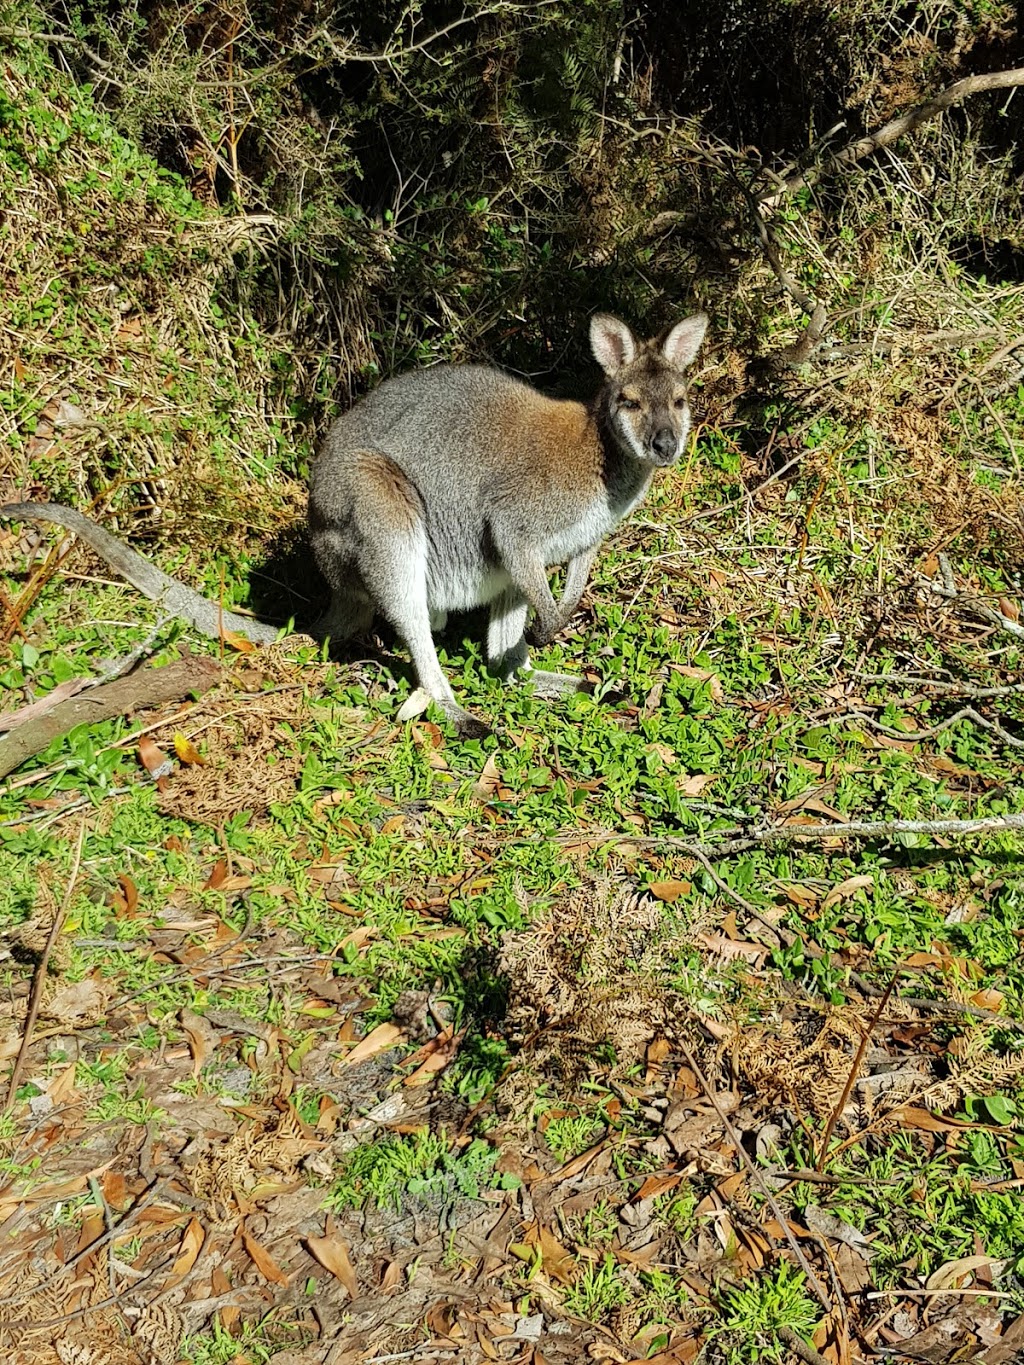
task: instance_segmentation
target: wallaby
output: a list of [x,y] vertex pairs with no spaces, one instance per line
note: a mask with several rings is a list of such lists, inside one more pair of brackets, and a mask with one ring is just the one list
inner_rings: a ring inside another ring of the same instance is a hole
[[[506,680],[522,676],[550,695],[577,689],[581,680],[532,669],[526,644],[544,645],[565,626],[578,605],[600,542],[642,500],[656,469],[678,461],[691,426],[685,372],[697,354],[709,320],[703,313],[688,317],[658,337],[642,343],[616,318],[601,313],[590,321],[591,349],[607,380],[589,404],[551,399],[502,372],[479,366],[437,366],[387,380],[333,424],[312,469],[309,515],[313,550],[334,595],[318,632],[338,642],[368,629],[378,609],[406,641],[421,688],[465,736],[485,734],[487,727],[460,707],[440,666],[432,638],[450,612],[488,605],[487,660],[491,670]],[[556,604],[548,584],[547,569],[567,564],[562,600]],[[536,613],[531,631],[525,630],[530,607]]]
[[[599,542],[641,501],[656,470],[678,460],[691,428],[684,371],[696,356],[707,326],[707,316],[696,313],[649,342],[639,342],[624,323],[606,314],[593,317],[590,330],[592,351],[607,379],[591,404],[552,400],[502,372],[480,366],[440,366],[389,379],[333,424],[313,467],[309,511],[313,549],[334,596],[317,632],[338,642],[368,629],[378,609],[407,641],[420,686],[465,736],[485,734],[488,727],[459,706],[439,664],[431,632],[442,628],[448,612],[489,604],[488,666],[504,679],[526,678],[543,694],[558,695],[581,686],[577,678],[532,669],[526,644],[544,645],[565,626],[579,604]],[[83,515],[57,504],[18,503],[0,506],[0,519],[42,519],[74,532],[135,588],[212,639],[226,629],[263,644],[277,638],[275,627],[230,613],[176,581]],[[557,605],[548,586],[547,568],[567,563],[564,591]],[[531,632],[525,630],[530,607],[536,614]]]

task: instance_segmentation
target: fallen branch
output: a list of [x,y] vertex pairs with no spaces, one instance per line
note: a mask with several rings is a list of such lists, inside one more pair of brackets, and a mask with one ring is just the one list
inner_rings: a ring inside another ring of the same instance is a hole
[[[815,840],[852,838],[865,839],[888,839],[904,834],[930,834],[955,837],[978,833],[1024,831],[1024,813],[968,819],[924,820],[857,821],[824,824],[767,825],[755,827],[737,837],[728,838],[716,843],[696,842],[670,835],[642,836],[605,830],[595,832],[592,837],[597,844],[626,843],[638,846],[669,847],[698,859],[724,857],[748,851],[756,847],[807,839]],[[580,843],[580,831],[570,831],[557,839]]]
[[917,731],[907,731],[886,725],[865,713],[857,711],[850,712],[851,717],[890,737],[913,743],[933,738],[960,721],[967,718],[980,727],[997,735],[1004,743],[1017,748],[1024,748],[1024,740],[1015,737],[1008,732],[997,722],[986,718],[971,706],[965,706],[943,721],[928,729]]
[[[832,171],[841,170],[890,145],[925,122],[976,93],[1024,85],[1024,67],[971,76],[961,80],[887,123],[881,128],[849,143],[838,152],[815,168],[815,179]],[[809,183],[813,176],[810,169],[786,178],[779,189],[760,197],[759,204],[765,208],[775,207],[787,197]]]
[[214,659],[189,657],[159,668],[148,668],[81,693],[20,726],[0,742],[0,778],[5,776],[61,736],[80,724],[93,723],[209,690],[221,675],[221,666]]
[[854,676],[865,681],[895,683],[919,687],[930,687],[958,697],[982,700],[998,698],[1024,693],[1024,683],[1011,684],[989,687],[980,687],[957,681],[927,678],[917,675],[894,672],[882,674],[864,672],[856,669]]

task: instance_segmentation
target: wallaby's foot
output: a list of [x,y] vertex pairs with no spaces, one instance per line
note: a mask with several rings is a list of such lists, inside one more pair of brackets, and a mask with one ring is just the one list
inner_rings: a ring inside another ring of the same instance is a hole
[[535,669],[526,669],[517,674],[517,681],[532,685],[537,695],[544,700],[551,700],[580,692],[589,692],[591,688],[587,680],[577,676]]
[[446,712],[448,718],[455,728],[459,738],[463,740],[482,739],[493,734],[493,729],[488,723],[459,708],[456,713]]
[[435,703],[452,725],[460,739],[477,739],[486,737],[493,733],[490,726],[459,706],[452,700],[432,696],[422,688],[417,688],[402,705],[397,714],[397,719],[402,722],[414,719],[424,714],[431,702]]

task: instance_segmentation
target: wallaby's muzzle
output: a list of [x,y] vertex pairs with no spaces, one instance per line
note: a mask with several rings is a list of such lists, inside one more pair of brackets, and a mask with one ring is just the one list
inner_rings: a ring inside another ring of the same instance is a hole
[[675,462],[679,455],[680,445],[677,434],[672,428],[666,427],[657,431],[651,443],[651,449],[654,463],[660,466],[666,466]]

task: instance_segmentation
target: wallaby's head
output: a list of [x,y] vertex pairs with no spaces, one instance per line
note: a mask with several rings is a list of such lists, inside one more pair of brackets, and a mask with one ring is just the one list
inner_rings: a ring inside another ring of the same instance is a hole
[[601,398],[611,431],[622,449],[641,461],[654,466],[669,466],[678,460],[686,444],[691,425],[685,371],[696,355],[707,328],[708,318],[702,313],[688,317],[650,341],[638,341],[626,324],[607,314],[592,317],[590,334],[593,354],[608,378]]

